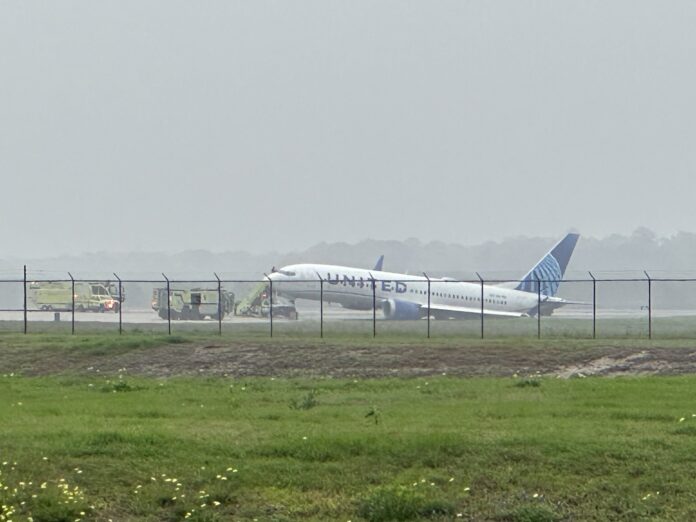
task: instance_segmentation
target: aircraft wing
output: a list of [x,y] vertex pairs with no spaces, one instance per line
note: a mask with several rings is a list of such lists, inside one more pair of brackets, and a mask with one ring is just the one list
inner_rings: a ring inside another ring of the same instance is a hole
[[[430,312],[440,312],[463,317],[480,317],[481,313],[481,309],[477,307],[463,307],[438,304],[430,306]],[[527,316],[528,314],[517,312],[513,312],[494,310],[489,310],[484,308],[484,316],[499,317],[510,317],[510,318]],[[422,310],[427,312],[428,308],[427,305],[422,305]]]

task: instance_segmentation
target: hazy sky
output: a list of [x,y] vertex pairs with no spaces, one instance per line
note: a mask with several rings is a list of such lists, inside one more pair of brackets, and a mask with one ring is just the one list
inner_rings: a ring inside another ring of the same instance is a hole
[[662,234],[696,230],[696,1],[616,1],[354,1],[90,1],[40,2],[0,0],[0,171],[1,181],[0,258],[93,251],[213,249],[294,250],[322,241],[356,241],[364,238],[441,240],[468,244],[518,235],[560,235],[572,227],[590,236],[631,231],[642,224]]

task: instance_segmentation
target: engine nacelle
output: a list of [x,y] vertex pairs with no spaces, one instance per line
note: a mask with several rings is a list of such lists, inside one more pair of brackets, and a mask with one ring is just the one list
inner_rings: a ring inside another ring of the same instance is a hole
[[416,320],[422,318],[424,315],[421,306],[415,303],[399,300],[388,299],[383,303],[382,307],[385,318],[391,320]]

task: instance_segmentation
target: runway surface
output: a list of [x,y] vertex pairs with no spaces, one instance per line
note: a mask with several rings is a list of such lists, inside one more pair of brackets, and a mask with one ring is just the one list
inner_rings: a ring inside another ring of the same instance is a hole
[[[328,322],[339,321],[371,320],[373,316],[372,310],[362,311],[348,310],[334,304],[324,304],[324,320]],[[131,309],[125,306],[122,315],[122,322],[132,324],[165,324],[167,319],[161,319],[155,311],[146,309]],[[611,309],[597,308],[597,319],[639,319],[648,317],[648,310],[644,308],[626,309]],[[569,307],[557,310],[551,317],[544,316],[542,320],[565,319],[592,319],[592,307]],[[298,301],[297,308],[299,316],[298,322],[316,322],[320,320],[320,307],[316,302]],[[75,322],[119,323],[119,314],[114,313],[75,312]],[[653,318],[682,317],[696,316],[696,310],[672,309],[653,309],[652,314]],[[229,315],[223,319],[223,323],[254,324],[268,322],[269,318],[241,317]],[[29,321],[55,321],[56,312],[29,310],[28,315]],[[0,321],[23,321],[23,311],[0,311]],[[60,313],[60,322],[71,321],[73,315],[69,310]],[[209,319],[193,321],[174,321],[178,323],[212,323],[217,321]],[[383,320],[382,311],[378,309],[375,316],[379,320]],[[274,320],[287,322],[287,319],[275,315]]]

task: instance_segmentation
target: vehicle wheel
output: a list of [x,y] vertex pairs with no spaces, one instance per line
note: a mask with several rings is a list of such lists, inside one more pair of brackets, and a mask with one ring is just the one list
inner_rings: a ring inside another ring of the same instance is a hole
[[119,303],[115,303],[114,308],[114,313],[119,313],[120,305]]
[[76,310],[79,312],[83,312],[85,311],[85,307],[81,304],[77,306]]
[[105,312],[105,308],[103,304],[100,304],[98,309],[99,313],[103,313]]

